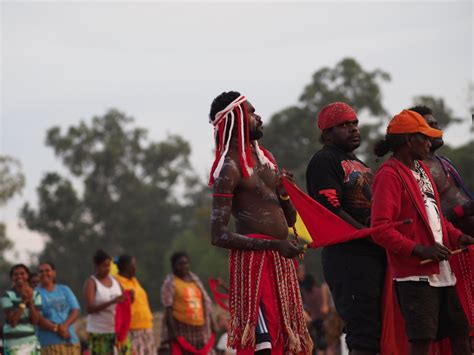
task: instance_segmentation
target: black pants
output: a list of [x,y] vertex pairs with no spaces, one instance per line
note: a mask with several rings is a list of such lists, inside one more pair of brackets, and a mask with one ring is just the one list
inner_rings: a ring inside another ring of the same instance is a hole
[[354,248],[348,243],[323,248],[322,259],[324,275],[330,289],[338,313],[344,322],[347,346],[351,349],[379,352],[380,348],[381,328],[381,302],[386,266],[386,257],[384,252],[367,250],[366,256],[360,247]]

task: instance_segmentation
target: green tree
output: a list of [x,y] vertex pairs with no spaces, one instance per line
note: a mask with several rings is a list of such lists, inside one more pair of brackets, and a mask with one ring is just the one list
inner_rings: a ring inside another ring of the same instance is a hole
[[133,119],[116,110],[110,110],[104,116],[94,117],[89,124],[83,121],[64,132],[58,126],[48,130],[46,144],[51,147],[73,177],[63,177],[58,173],[52,172],[45,175],[38,188],[38,207],[34,208],[26,203],[21,212],[29,228],[48,236],[48,240],[40,258],[54,261],[57,265],[59,278],[68,282],[76,292],[80,292],[84,280],[92,271],[91,256],[99,246],[114,255],[124,252],[136,255],[140,280],[148,291],[152,307],[159,304],[159,287],[164,273],[162,260],[173,239],[185,229],[188,223],[185,213],[188,201],[185,196],[178,198],[179,192],[186,188],[192,189],[197,182],[188,160],[190,152],[190,145],[178,136],[170,136],[162,142],[150,142],[144,129],[132,127]]
[[[25,178],[21,170],[21,165],[18,160],[8,156],[0,156],[0,207],[5,205],[11,198],[20,193],[24,186],[25,182]],[[4,223],[0,223],[0,285],[8,285],[8,271],[11,265],[5,258],[5,252],[11,249],[12,243],[6,234],[6,227]]]
[[11,198],[16,194],[17,194],[23,189],[25,182],[25,178],[21,170],[21,165],[19,161],[11,157],[7,156],[0,156],[0,206],[3,205]]
[[266,126],[263,141],[264,146],[272,152],[280,165],[294,172],[296,180],[300,186],[305,186],[305,173],[307,164],[314,153],[320,148],[319,135],[316,124],[316,118],[319,111],[322,107],[332,102],[341,101],[351,105],[357,113],[368,112],[372,117],[380,118],[385,117],[387,112],[382,103],[381,84],[390,80],[390,75],[379,69],[367,71],[354,58],[344,58],[332,68],[324,67],[315,72],[310,83],[305,86],[298,103],[282,110],[273,115]]

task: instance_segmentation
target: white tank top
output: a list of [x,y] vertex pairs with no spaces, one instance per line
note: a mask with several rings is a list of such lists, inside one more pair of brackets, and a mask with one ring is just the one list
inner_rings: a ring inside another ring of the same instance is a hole
[[[89,314],[87,317],[87,332],[103,334],[108,333],[115,333],[115,316],[116,304],[113,304],[98,312]],[[94,305],[102,304],[108,302],[113,299],[122,294],[120,286],[117,280],[114,277],[108,276],[112,283],[111,287],[106,287],[94,276],[92,276],[96,286],[96,290],[94,302]]]

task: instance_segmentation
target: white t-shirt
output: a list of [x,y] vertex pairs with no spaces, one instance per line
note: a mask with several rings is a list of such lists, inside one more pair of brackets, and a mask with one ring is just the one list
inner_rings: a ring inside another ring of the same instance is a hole
[[[86,328],[88,333],[98,333],[100,334],[115,333],[115,316],[116,304],[113,304],[98,312],[89,314],[87,317],[87,326]],[[121,295],[122,291],[118,282],[115,278],[109,275],[112,285],[109,287],[104,286],[95,276],[91,276],[96,285],[96,290],[94,302],[95,305],[107,302]]]
[[[415,168],[412,172],[420,188],[423,198],[431,229],[433,233],[435,241],[440,244],[443,244],[443,239],[441,219],[441,215],[435,197],[433,187],[426,173],[421,166],[418,161],[415,161]],[[430,286],[437,287],[455,286],[456,280],[455,275],[453,274],[448,261],[444,260],[439,263],[440,274],[413,276],[401,278],[396,278],[397,281],[429,281]]]

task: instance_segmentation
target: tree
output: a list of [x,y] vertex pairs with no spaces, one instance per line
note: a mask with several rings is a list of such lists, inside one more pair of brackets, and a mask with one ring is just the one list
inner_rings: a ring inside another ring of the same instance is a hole
[[133,119],[116,110],[110,110],[104,116],[94,117],[91,123],[81,122],[64,132],[58,127],[48,129],[46,143],[69,171],[73,178],[64,177],[54,172],[46,173],[37,190],[39,203],[36,209],[26,204],[21,211],[28,227],[47,236],[48,240],[40,259],[53,261],[57,264],[59,278],[66,279],[75,291],[79,293],[85,279],[92,271],[91,256],[99,246],[114,255],[125,252],[137,256],[139,276],[149,294],[152,307],[159,303],[159,287],[163,275],[162,258],[176,236],[187,227],[186,210],[186,196],[178,198],[178,192],[188,186],[191,190],[197,182],[189,163],[190,145],[179,136],[170,136],[162,142],[150,142],[144,129],[132,127]]
[[21,165],[19,161],[11,157],[7,156],[0,156],[0,206],[3,205],[11,198],[16,194],[17,194],[23,189],[25,182],[25,178],[21,170]]
[[[15,195],[20,193],[24,186],[25,182],[25,178],[21,170],[21,165],[18,160],[8,156],[0,156],[0,206],[4,205]],[[6,227],[4,223],[0,223],[0,285],[8,285],[8,271],[11,265],[5,258],[5,252],[11,249],[12,243],[8,238],[6,234]]]
[[379,69],[367,72],[355,59],[346,58],[338,62],[334,68],[325,67],[315,72],[310,83],[305,86],[297,104],[289,107],[273,115],[265,129],[265,134],[263,138],[263,143],[274,155],[280,165],[294,172],[297,183],[304,187],[306,166],[312,155],[321,147],[318,139],[319,133],[316,127],[316,118],[319,111],[322,107],[332,102],[339,101],[345,102],[353,107],[356,112],[360,113],[366,111],[372,116],[380,119],[385,116],[387,112],[382,103],[381,83],[391,80],[389,74]]

